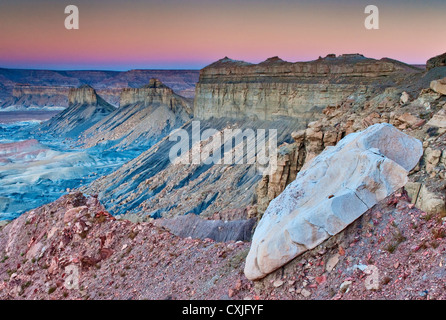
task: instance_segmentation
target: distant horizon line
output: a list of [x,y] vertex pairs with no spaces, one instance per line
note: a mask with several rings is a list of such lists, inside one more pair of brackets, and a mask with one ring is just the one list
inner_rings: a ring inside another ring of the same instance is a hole
[[46,68],[24,67],[6,67],[0,66],[0,69],[14,70],[18,70],[41,71],[88,71],[92,72],[96,71],[107,72],[119,72],[140,71],[138,70],[144,71],[148,70],[155,71],[199,71],[203,68],[163,68],[159,67],[155,68],[142,68],[120,69],[95,69],[97,68],[90,69],[82,68],[78,69],[52,68]]
[[[199,71],[205,67],[198,69],[192,68],[147,68],[125,69],[120,70],[116,69],[87,69],[83,68],[79,69],[68,69],[48,68],[44,68],[10,67],[6,67],[0,66],[0,69],[13,70],[18,70],[41,71],[53,71],[68,72],[72,71],[87,72],[119,72],[142,71]],[[406,63],[407,65],[414,66],[426,66],[426,63]]]
[[[213,63],[229,57],[225,56],[225,57],[215,60],[211,62],[204,62],[202,67],[178,67],[180,66],[166,67],[160,66],[154,67],[150,67],[120,68],[114,69],[106,67],[105,66],[103,70],[99,67],[94,67],[90,69],[87,67],[75,67],[71,69],[66,67],[32,67],[8,66],[4,67],[0,65],[0,69],[20,70],[53,71],[91,71],[114,72],[125,72],[143,70],[164,71],[168,70],[175,71],[198,71]],[[389,59],[394,60],[413,66],[426,66],[427,62],[409,63],[402,60],[397,59],[388,57],[376,58],[371,58],[359,53],[350,53],[353,54],[357,54],[362,55],[367,58],[378,60],[385,59]],[[271,58],[277,57],[279,56],[274,56],[258,62],[251,62],[246,60],[240,59],[242,60],[228,58],[232,60],[241,61],[249,63],[256,64],[266,61]],[[307,60],[289,61],[283,60],[286,62],[292,63],[307,62],[315,61],[322,56],[318,56],[318,58],[314,59]],[[337,57],[344,55],[350,55],[348,54],[338,54]]]

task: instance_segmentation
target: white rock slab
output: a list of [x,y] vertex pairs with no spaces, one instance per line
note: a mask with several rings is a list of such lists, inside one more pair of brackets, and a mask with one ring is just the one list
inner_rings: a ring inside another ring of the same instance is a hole
[[401,132],[389,124],[376,124],[361,132],[349,134],[334,147],[328,147],[309,163],[305,167],[280,195],[271,202],[255,231],[245,267],[245,274],[248,279],[253,280],[262,278],[304,252],[315,247],[331,236],[337,234],[377,203],[406,184],[408,172],[417,164],[423,153],[422,145],[420,141]]

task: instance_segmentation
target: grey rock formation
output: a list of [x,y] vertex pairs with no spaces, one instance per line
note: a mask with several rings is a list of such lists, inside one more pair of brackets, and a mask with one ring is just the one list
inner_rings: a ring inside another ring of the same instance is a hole
[[359,133],[352,133],[340,141],[336,146],[326,148],[321,154],[305,165],[296,178],[280,195],[271,202],[255,231],[245,268],[245,275],[252,280],[261,278],[285,264],[300,254],[315,247],[331,236],[337,234],[374,205],[405,185],[409,171],[417,164],[423,152],[421,142],[399,131],[389,124],[376,124]]
[[[81,190],[89,194],[98,194],[100,200],[112,214],[119,214],[132,213],[157,217],[170,217],[192,213],[207,217],[211,216],[216,212],[224,210],[245,208],[253,204],[256,200],[255,188],[262,176],[256,169],[256,165],[246,163],[247,149],[243,149],[245,161],[239,164],[191,164],[172,163],[169,158],[169,152],[176,143],[165,137],[151,148],[109,175],[100,178]],[[232,119],[222,118],[210,120],[201,121],[200,134],[209,129],[214,129],[221,132],[229,128],[239,129],[242,133],[246,130],[268,129],[277,129],[277,143],[292,142],[291,133],[300,128],[298,123],[292,120],[270,121],[239,121]],[[192,136],[192,122],[187,122],[182,128]],[[231,153],[241,145],[234,142],[231,148]],[[223,140],[219,146],[223,147]]]

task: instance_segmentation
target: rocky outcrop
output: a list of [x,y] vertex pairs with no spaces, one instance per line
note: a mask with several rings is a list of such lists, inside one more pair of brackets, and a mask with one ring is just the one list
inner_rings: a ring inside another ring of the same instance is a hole
[[[278,168],[276,172],[271,175],[263,176],[256,189],[257,203],[257,212],[259,217],[265,212],[270,202],[280,194],[285,188],[290,183],[296,178],[297,174],[304,166],[306,162],[308,162],[324,150],[328,146],[333,146],[345,135],[353,132],[351,121],[344,125],[340,125],[336,128],[328,126],[324,129],[322,121],[310,122],[307,129],[294,132],[291,135],[294,140],[294,143],[281,146],[278,153]],[[330,113],[329,109],[325,109],[323,113]]]
[[329,56],[314,61],[292,63],[286,62],[277,57],[271,58],[259,64],[251,64],[226,58],[220,60],[201,70],[199,82],[196,88],[196,95],[194,107],[194,113],[196,118],[207,119],[214,117],[246,118],[262,120],[278,119],[282,117],[289,117],[298,119],[302,121],[315,118],[321,110],[329,106],[338,106],[348,98],[359,101],[380,91],[383,87],[391,85],[402,74],[420,73],[418,69],[387,59],[378,60],[370,59],[358,54],[353,55]]
[[446,104],[444,107],[431,118],[427,124],[428,126],[433,127],[444,129],[446,129]]
[[82,85],[84,86],[81,86],[77,89],[71,89],[69,93],[68,102],[69,100],[69,105],[97,105],[98,101],[98,97],[95,90],[91,87],[87,85]]
[[410,198],[412,204],[421,210],[429,214],[433,214],[442,213],[446,211],[445,203],[445,199],[442,198],[435,192],[430,191],[428,186],[420,182],[408,182],[405,188]]
[[[149,83],[139,88],[127,88],[123,89],[121,94],[120,101],[120,106],[122,107],[130,105],[140,103],[145,105],[143,106],[148,106],[153,103],[157,99],[163,104],[169,105],[176,103],[171,99],[180,97],[174,93],[174,91],[159,80],[152,77],[149,82]],[[191,114],[191,108],[188,104],[184,104],[185,109]],[[182,101],[189,101],[183,98]]]
[[113,112],[116,108],[106,102],[96,94],[96,91],[91,87],[87,85],[84,85],[76,89],[71,89],[69,93],[69,107],[46,122],[43,123],[38,129],[36,133],[39,134],[50,134],[59,137],[75,138],[80,134]]
[[334,147],[326,148],[321,154],[306,164],[295,180],[276,198],[271,202],[255,231],[250,252],[247,258],[245,269],[245,275],[252,280],[261,278],[285,264],[303,252],[316,246],[328,238],[338,233],[374,205],[405,185],[409,171],[417,164],[422,154],[421,142],[402,133],[389,124],[376,124],[360,133],[349,134]]
[[[200,163],[181,163],[171,162],[169,158],[170,152],[178,142],[165,137],[150,149],[146,151],[111,174],[100,178],[82,190],[89,194],[97,194],[108,210],[114,214],[132,213],[156,217],[170,217],[192,213],[205,217],[209,217],[220,211],[235,209],[243,209],[254,204],[256,196],[255,191],[256,185],[263,175],[258,170],[256,163],[247,163],[247,148],[243,147],[244,162],[235,164],[223,164],[215,163],[205,164],[201,159]],[[241,122],[232,119],[222,118],[200,122],[200,136],[208,129],[216,130],[223,136],[225,130],[240,130],[240,135],[249,130],[267,129],[268,134],[268,128],[277,130],[277,141],[279,145],[292,142],[291,134],[294,130],[299,129],[299,124],[295,121],[290,120],[274,121],[245,121]],[[189,157],[192,149],[192,122],[186,122],[182,128],[188,133],[187,154]],[[218,145],[220,149],[225,148],[225,152],[234,152],[241,149],[242,140],[234,141],[228,150],[225,146],[222,138]],[[203,151],[208,143],[217,143],[208,139],[199,142]],[[258,157],[258,149],[248,154]]]
[[16,84],[13,88],[12,93],[12,97],[1,104],[5,107],[23,109],[38,109],[42,108],[49,109],[62,109],[67,107],[68,103],[67,99],[70,87],[58,86],[41,86],[21,84]]
[[148,84],[138,89],[130,88],[123,89],[120,100],[120,108],[103,119],[84,133],[80,140],[85,147],[91,147],[103,143],[109,148],[149,148],[160,140],[171,131],[181,126],[191,118],[192,114],[191,106],[192,104],[190,100],[178,95],[160,81],[152,78]]
[[6,69],[0,68],[0,108],[21,109],[37,109],[58,107],[67,109],[69,89],[74,88],[87,84],[94,88],[103,99],[118,108],[121,90],[125,88],[137,88],[146,84],[152,78],[158,78],[179,94],[188,98],[193,98],[195,93],[195,85],[198,80],[199,70],[132,70],[123,72],[109,71],[61,71]]
[[429,70],[437,67],[446,66],[446,53],[439,55],[429,59],[427,62],[426,67],[427,70]]

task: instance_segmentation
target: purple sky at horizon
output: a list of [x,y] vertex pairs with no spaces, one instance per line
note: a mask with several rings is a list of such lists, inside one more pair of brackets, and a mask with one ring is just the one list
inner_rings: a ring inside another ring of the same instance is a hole
[[[195,69],[199,69],[225,56],[255,64],[275,55],[292,62],[313,60],[328,54],[358,53],[377,59],[388,57],[412,64],[424,64],[430,57],[446,52],[446,42],[443,35],[446,28],[446,0],[396,0],[391,2],[383,0],[278,0],[274,1],[260,0],[137,0],[132,2],[87,0],[68,2],[57,0],[3,0],[0,4],[0,67],[65,70]],[[65,7],[70,4],[78,5],[80,13],[80,30],[68,30],[64,29]],[[377,5],[380,13],[380,30],[367,30],[364,26],[365,15],[364,10],[368,4]]]

